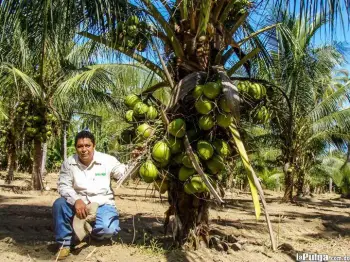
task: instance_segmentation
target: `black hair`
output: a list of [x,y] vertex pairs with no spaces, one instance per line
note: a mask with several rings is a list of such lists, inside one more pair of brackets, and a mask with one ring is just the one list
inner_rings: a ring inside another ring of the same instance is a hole
[[84,130],[77,133],[77,135],[75,137],[75,146],[76,146],[79,139],[88,138],[90,139],[94,146],[95,144],[95,139],[94,135],[90,132],[86,130]]

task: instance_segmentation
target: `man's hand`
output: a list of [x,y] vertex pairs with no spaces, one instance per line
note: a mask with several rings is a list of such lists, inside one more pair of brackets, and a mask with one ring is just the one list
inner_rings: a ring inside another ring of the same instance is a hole
[[74,205],[77,217],[81,219],[85,219],[87,216],[87,209],[86,204],[82,201],[84,200],[79,199],[77,200],[76,201]]

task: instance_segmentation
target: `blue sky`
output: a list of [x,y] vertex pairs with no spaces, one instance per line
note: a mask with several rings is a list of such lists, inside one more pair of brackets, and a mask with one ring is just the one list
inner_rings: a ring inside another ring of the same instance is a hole
[[[336,19],[336,26],[334,30],[334,35],[329,30],[329,26],[327,25],[320,29],[313,40],[313,41],[316,46],[321,45],[328,44],[334,41],[342,43],[350,49],[350,20],[349,13],[350,15],[350,10],[346,11],[346,8],[343,0],[340,0],[341,3],[340,8],[343,19],[338,15]],[[345,65],[344,63],[344,68],[350,71],[350,52],[348,54],[347,60],[349,60]],[[300,0],[296,0],[296,6],[299,7],[300,5]],[[320,4],[320,0],[313,0]],[[293,9],[293,5],[291,5],[291,12]]]
[[[335,34],[333,38],[322,30],[317,34],[314,40],[314,44],[317,45],[323,45],[332,42],[332,41],[341,42],[348,46],[349,49],[350,47],[350,42],[349,44],[350,38],[350,31],[349,26],[348,24],[345,28],[341,28],[343,27],[339,25],[338,24],[335,30]],[[348,70],[350,73],[350,53],[348,53],[346,59],[348,60],[346,64],[344,64],[344,68]]]

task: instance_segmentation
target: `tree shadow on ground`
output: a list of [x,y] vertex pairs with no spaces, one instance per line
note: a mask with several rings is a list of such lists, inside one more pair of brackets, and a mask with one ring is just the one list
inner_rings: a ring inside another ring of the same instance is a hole
[[307,234],[307,236],[320,238],[324,238],[328,239],[330,235],[336,236],[340,236],[344,237],[346,236],[350,236],[350,219],[349,215],[339,214],[323,214],[319,212],[316,212],[312,214],[308,213],[285,212],[285,216],[289,218],[294,218],[292,219],[301,218],[306,222],[311,221],[315,219],[322,219],[322,224],[325,228],[318,230],[321,232],[310,233],[312,234]]
[[126,199],[130,201],[149,201],[149,199],[152,199],[152,201],[159,202],[167,202],[167,199],[163,197],[161,199],[160,197],[153,194],[146,195],[128,194],[123,193],[125,194],[121,194],[115,195],[116,200],[117,199]]
[[[52,208],[48,206],[24,205],[8,205],[4,204],[0,206],[0,242],[4,242],[12,252],[25,256],[29,255],[33,258],[46,260],[55,253],[58,247],[54,243],[54,235],[52,223]],[[134,215],[122,213],[119,219],[122,228],[118,235],[118,242],[128,245],[136,246],[141,246],[145,248],[157,250],[161,249],[167,251],[173,249],[173,243],[171,234],[164,235],[163,218],[161,221],[149,213],[139,213]],[[94,241],[94,245],[105,245],[111,242],[108,240],[106,241]]]
[[[50,206],[25,205],[2,204],[0,207],[0,241],[4,242],[13,247],[12,251],[25,256],[28,254],[33,258],[46,260],[53,255],[53,249],[47,250],[48,246],[50,248],[54,240],[52,224],[52,210]],[[122,228],[118,235],[118,242],[132,246],[146,248],[150,250],[161,250],[168,262],[185,261],[183,262],[198,261],[207,261],[194,252],[189,252],[177,249],[173,244],[171,226],[168,227],[168,233],[164,236],[164,218],[157,218],[151,213],[139,213],[135,214],[121,213],[120,218],[120,223]],[[241,221],[239,220],[216,218],[211,219],[212,228],[217,228],[218,230],[212,230],[210,234],[224,237],[228,232],[218,229],[223,226],[232,227],[246,232],[239,235],[243,238],[251,239],[248,235],[256,232],[260,233],[263,231],[267,233],[265,222],[255,222],[250,199],[226,199],[226,209],[239,210],[252,214],[252,219]],[[320,238],[327,238],[329,233],[336,235],[350,236],[350,216],[342,214],[326,214],[314,211],[311,213],[289,212],[284,212],[287,218],[302,219],[307,222],[317,218],[322,220],[324,227],[313,234],[307,234],[304,236]],[[109,242],[96,242],[95,240],[94,245],[107,245]],[[23,199],[28,197],[15,196],[10,198]],[[258,240],[254,245],[263,245]],[[124,194],[128,197],[135,197],[131,194]],[[291,255],[290,250],[285,251],[281,251]],[[6,201],[6,197],[1,197],[0,200]],[[26,248],[16,248],[22,246]],[[272,218],[277,215],[271,215]],[[321,201],[318,205],[322,205]]]
[[29,199],[33,197],[23,196],[10,196],[12,197],[0,195],[0,205],[3,201],[4,202],[7,200],[17,199],[21,199],[25,200],[23,199]]
[[[54,236],[52,224],[52,210],[50,206],[25,205],[8,205],[4,204],[0,206],[0,241],[8,244],[9,250],[23,256],[29,255],[31,258],[41,260],[51,260],[57,250],[57,246],[54,243]],[[188,252],[174,247],[171,226],[169,226],[167,235],[164,234],[164,218],[159,219],[150,213],[142,213],[132,214],[122,213],[120,216],[120,223],[122,228],[117,237],[117,242],[138,248],[146,249],[156,253],[160,251],[164,255],[168,262],[184,261],[185,262],[195,261],[199,262],[206,261],[202,256],[194,252]],[[92,244],[97,247],[109,245],[111,241],[97,241],[93,240]],[[254,224],[247,223],[246,230],[253,230]],[[81,250],[74,250],[73,255],[78,255]],[[220,224],[220,221],[212,221],[213,224]],[[233,223],[233,226],[237,225]]]

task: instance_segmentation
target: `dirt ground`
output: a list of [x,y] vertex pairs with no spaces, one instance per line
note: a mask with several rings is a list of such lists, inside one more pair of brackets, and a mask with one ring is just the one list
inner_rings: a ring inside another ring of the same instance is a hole
[[[161,199],[158,194],[143,184],[136,185],[131,183],[115,192],[116,196],[116,203],[120,213],[121,231],[118,238],[114,243],[110,241],[83,243],[80,248],[73,252],[66,261],[85,261],[170,262],[180,261],[189,262],[202,262],[212,261],[217,262],[240,261],[295,261],[295,254],[304,252],[334,255],[350,255],[350,201],[342,199],[337,194],[329,194],[317,195],[311,198],[300,199],[294,204],[280,204],[282,194],[270,191],[265,192],[273,227],[279,248],[278,252],[273,252],[270,247],[270,242],[264,216],[256,222],[249,193],[234,190],[226,194],[225,199],[226,205],[222,207],[213,206],[210,211],[211,225],[211,234],[218,237],[227,236],[227,242],[230,248],[224,252],[214,248],[195,251],[185,251],[171,246],[172,240],[171,227],[166,236],[163,231],[164,213],[167,208],[166,198]],[[49,174],[46,178],[47,191],[41,192],[29,191],[25,190],[26,183],[25,179],[30,179],[24,175],[14,182],[15,187],[4,187],[4,172],[0,177],[0,226],[0,261],[55,261],[55,245],[53,239],[51,207],[54,201],[58,196],[56,189],[57,174]]]

